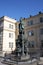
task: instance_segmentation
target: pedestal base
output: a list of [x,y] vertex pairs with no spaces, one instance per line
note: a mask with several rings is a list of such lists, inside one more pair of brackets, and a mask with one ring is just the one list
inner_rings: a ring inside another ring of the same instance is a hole
[[30,55],[26,55],[28,56],[21,56],[21,61],[29,60],[30,59]]

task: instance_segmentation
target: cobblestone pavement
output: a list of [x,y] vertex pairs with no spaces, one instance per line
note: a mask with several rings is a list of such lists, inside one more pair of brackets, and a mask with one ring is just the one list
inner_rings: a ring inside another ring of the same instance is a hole
[[0,64],[0,65],[4,65],[6,64],[2,64],[1,61],[4,59],[0,58]]
[[[33,60],[31,61],[33,62],[29,61],[24,63],[25,62],[22,62],[14,65],[37,65],[36,59],[35,59]],[[39,65],[43,65],[43,58],[40,58]],[[3,59],[4,58],[0,58],[0,65],[8,65],[6,64],[1,63]]]
[[[31,65],[36,64],[36,59],[32,60],[33,61],[30,60],[26,62],[19,62],[16,64],[13,65]],[[6,65],[4,64],[1,63],[3,59],[1,57],[0,59],[0,65]]]

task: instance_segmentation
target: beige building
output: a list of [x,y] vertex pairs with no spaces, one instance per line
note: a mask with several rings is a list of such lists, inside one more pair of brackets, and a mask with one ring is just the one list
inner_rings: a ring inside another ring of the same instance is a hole
[[0,56],[4,54],[6,52],[12,52],[10,51],[15,50],[15,37],[16,39],[15,32],[16,26],[15,25],[17,21],[14,19],[10,18],[6,16],[4,16],[0,18]]
[[[24,24],[25,24],[25,34],[26,35],[29,42],[29,44],[32,48],[39,48],[41,51],[43,53],[43,13],[39,12],[37,15],[34,16],[31,16],[29,18],[24,18]],[[30,44],[31,44],[31,45]],[[43,55],[43,54],[42,55]]]
[[16,40],[18,38],[19,32],[19,22],[16,22],[15,26],[16,26],[15,34],[16,36]]
[[[42,52],[41,57],[43,54],[43,13],[39,12],[37,15],[31,16],[28,18],[23,18],[24,26],[25,30],[24,28],[25,34],[25,39],[26,37],[29,42],[29,48],[30,46],[32,50],[33,48],[32,52],[34,49],[39,49],[40,51],[41,54]],[[17,31],[18,31],[18,30],[17,29]]]

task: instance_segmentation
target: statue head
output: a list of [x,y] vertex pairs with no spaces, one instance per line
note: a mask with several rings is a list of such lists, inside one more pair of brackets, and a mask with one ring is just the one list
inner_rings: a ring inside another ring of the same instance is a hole
[[20,24],[22,21],[22,16],[20,19]]

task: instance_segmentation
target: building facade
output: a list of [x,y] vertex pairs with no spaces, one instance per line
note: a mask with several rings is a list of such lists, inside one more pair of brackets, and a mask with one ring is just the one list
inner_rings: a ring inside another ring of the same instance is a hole
[[[28,41],[30,50],[33,51],[37,50],[35,51],[37,51],[38,49],[41,54],[39,55],[43,56],[43,13],[39,12],[37,15],[31,16],[28,18],[23,18],[24,25],[25,37]],[[18,32],[19,30],[16,31]],[[18,27],[17,26],[17,28],[18,28]],[[17,33],[17,34],[18,34],[18,33]]]
[[34,16],[30,16],[29,18],[25,18],[23,19],[25,27],[25,38],[26,36],[29,42],[30,47],[32,48],[36,48],[37,50],[37,47],[40,51],[42,57],[43,55],[43,13],[39,12],[38,14]]
[[16,20],[8,17],[6,16],[4,16],[0,18],[0,56],[4,54],[6,52],[10,52],[16,49],[14,48],[16,47],[15,44],[15,37],[16,39],[15,35],[15,31],[16,27],[15,29]]

